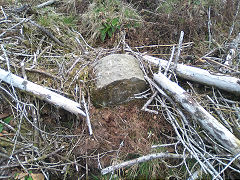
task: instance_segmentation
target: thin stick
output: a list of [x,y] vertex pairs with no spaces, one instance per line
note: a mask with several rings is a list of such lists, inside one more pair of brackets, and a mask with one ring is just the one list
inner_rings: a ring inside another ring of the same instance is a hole
[[208,26],[209,40],[209,49],[210,47],[212,42],[211,29],[211,17],[210,16],[211,12],[210,14],[211,8],[212,7],[209,7],[208,12]]
[[208,61],[210,61],[219,65],[230,70],[235,72],[239,74],[240,74],[240,71],[238,71],[228,66],[218,62],[214,60],[213,61],[214,57],[209,57],[205,56],[201,58],[204,59]]
[[4,11],[2,6],[1,5],[1,10],[5,18],[5,21],[8,17]]
[[86,117],[86,120],[89,131],[89,134],[92,135],[93,134],[91,124],[89,115],[87,105],[85,101],[84,94],[83,92],[82,95],[82,101],[84,105]]
[[[167,45],[153,45],[143,46],[135,47],[133,47],[138,49],[139,48],[153,47],[169,47],[179,45],[177,44],[171,44]],[[189,42],[187,43],[181,43],[183,44],[181,45],[186,47],[193,44],[195,42]]]
[[155,91],[155,92],[149,99],[142,108],[141,110],[145,110],[144,111],[156,114],[158,114],[158,111],[149,109],[146,107],[151,104],[151,103],[154,99],[158,93],[158,91]]
[[25,19],[21,19],[23,20],[13,26],[9,28],[0,34],[0,38],[1,37],[6,33],[14,28],[28,20],[29,19],[23,18]]
[[40,8],[51,5],[52,4],[56,2],[56,0],[50,0],[48,1],[43,3],[36,6],[36,8]]
[[[110,166],[101,170],[101,174],[104,175],[106,174],[122,168],[124,168],[137,164],[147,161],[155,159],[164,158],[169,158],[180,159],[184,158],[184,156],[180,154],[166,153],[154,153],[156,154],[151,154],[144,156],[131,160],[125,162],[112,166]],[[189,158],[192,158],[192,156],[189,156]]]
[[175,50],[175,46],[173,46],[173,47],[170,59],[169,60],[166,68],[164,74],[166,76],[172,62]]
[[229,39],[233,31],[235,24],[237,16],[238,16],[240,4],[240,1],[238,1],[237,9],[236,13],[234,17],[233,23],[230,29],[228,39]]
[[6,62],[9,73],[10,71],[10,64],[9,59],[7,55],[6,51],[3,44],[1,44],[1,48],[5,57]]
[[182,49],[182,45],[184,34],[184,33],[182,30],[180,36],[179,40],[178,49],[177,56],[175,58],[174,64],[174,68],[172,69],[175,69],[177,65],[180,55]]
[[236,159],[239,159],[240,153],[238,153],[225,167],[220,171],[222,172],[218,172],[220,173],[212,179],[214,180],[217,179],[220,175],[221,174],[233,163]]
[[31,20],[29,20],[29,22],[38,28],[43,32],[55,42],[59,45],[62,46],[63,46],[65,45],[61,42],[55,37],[54,37],[52,33],[45,28],[41,26],[35,22]]
[[20,64],[21,66],[22,73],[24,80],[27,80],[27,77],[25,69],[25,64],[23,60]]

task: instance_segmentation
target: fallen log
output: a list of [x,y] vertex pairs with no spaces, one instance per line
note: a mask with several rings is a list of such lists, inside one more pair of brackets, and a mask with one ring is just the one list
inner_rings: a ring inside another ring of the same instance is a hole
[[198,102],[193,99],[193,97],[183,89],[175,83],[171,81],[165,76],[163,74],[159,73],[160,74],[154,74],[154,79],[163,89],[167,91],[168,94],[174,98],[176,102],[177,102],[190,114],[192,118],[198,122],[199,122],[203,129],[204,129],[210,133],[217,141],[234,155],[238,154],[240,151],[240,140],[234,136],[231,132],[216,119],[201,106],[200,106]]
[[[218,73],[219,74],[212,74],[206,70],[194,67],[181,64],[177,64],[175,71],[177,75],[178,76],[185,79],[193,81],[210,86],[214,86],[215,87],[235,94],[240,95],[240,79],[222,74]],[[143,59],[147,61],[161,66],[165,68],[167,67],[167,65],[168,61],[150,56],[144,54]]]
[[46,101],[49,103],[53,104],[70,112],[78,116],[80,115],[82,116],[86,116],[85,112],[82,111],[81,108],[80,104],[65,97],[49,90],[44,87],[41,86],[29,81],[22,78],[2,69],[0,69],[0,80],[2,80],[7,83],[13,86],[29,93],[37,97],[42,100]]

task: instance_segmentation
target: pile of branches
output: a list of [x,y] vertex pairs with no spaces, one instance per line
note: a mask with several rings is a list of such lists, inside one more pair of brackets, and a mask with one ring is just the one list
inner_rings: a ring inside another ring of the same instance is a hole
[[[87,119],[83,123],[89,124],[88,107],[89,109],[89,101],[86,97],[88,92],[84,91],[85,87],[85,79],[80,80],[82,73],[84,76],[86,72],[86,68],[90,63],[90,59],[95,60],[99,52],[87,44],[80,33],[66,26],[60,28],[54,25],[47,28],[36,22],[37,11],[46,6],[50,5],[57,1],[51,0],[33,7],[26,5],[16,7],[1,6],[0,31],[1,54],[0,55],[0,107],[1,111],[0,120],[0,124],[4,127],[0,134],[0,178],[21,178],[30,175],[33,177],[36,172],[41,172],[42,177],[37,179],[49,179],[52,175],[56,176],[60,174],[64,180],[68,175],[70,166],[74,166],[77,172],[82,170],[88,173],[88,168],[79,163],[88,157],[74,157],[72,152],[84,135],[84,132],[75,135],[72,128],[68,129],[61,127],[53,127],[43,122],[43,114],[47,114],[48,118],[56,119],[60,120],[59,113],[59,109],[63,108],[71,114],[75,114],[74,121],[71,126],[77,127],[83,119]],[[47,106],[49,103],[56,105],[55,108]],[[23,172],[20,177],[16,177],[16,173]],[[91,126],[89,125],[89,133],[92,134]],[[86,176],[83,172],[82,177]],[[7,119],[11,119],[10,123]]]
[[[178,159],[181,163],[174,165],[175,169],[185,164],[186,170],[185,178],[194,179],[207,175],[214,179],[229,178],[232,172],[240,174],[239,158],[240,154],[240,115],[239,102],[235,97],[240,95],[240,79],[238,78],[239,50],[240,34],[230,43],[214,49],[199,59],[205,65],[204,69],[189,66],[179,63],[179,58],[183,49],[189,47],[193,43],[183,43],[183,31],[177,45],[172,45],[172,54],[168,61],[136,52],[125,43],[125,34],[123,33],[119,44],[112,49],[96,49],[89,46],[80,33],[69,29],[74,37],[73,46],[67,52],[63,47],[68,46],[57,38],[51,32],[35,22],[29,17],[19,17],[19,11],[24,12],[29,11],[29,7],[25,7],[7,10],[2,7],[3,18],[0,22],[3,30],[0,35],[2,53],[0,57],[0,101],[8,102],[12,109],[13,118],[17,121],[17,128],[3,121],[2,116],[0,122],[12,132],[1,137],[1,146],[10,148],[11,154],[5,148],[1,148],[0,175],[5,178],[14,177],[10,172],[16,167],[21,167],[27,174],[31,170],[40,170],[46,179],[49,179],[49,173],[62,172],[66,178],[70,166],[75,166],[76,170],[83,169],[88,173],[88,167],[81,164],[82,160],[88,157],[70,157],[75,145],[81,140],[83,133],[79,135],[72,135],[68,131],[47,132],[46,127],[42,127],[40,114],[41,108],[39,99],[58,106],[74,114],[79,118],[85,119],[89,134],[93,134],[88,110],[90,102],[83,93],[84,82],[76,83],[83,70],[101,56],[124,51],[133,55],[138,59],[145,74],[146,81],[149,83],[150,89],[137,97],[148,98],[143,110],[156,114],[162,113],[175,131],[176,136],[167,137],[175,143],[167,144],[153,145],[152,149],[164,147],[174,147],[174,153],[163,152],[151,154],[142,157],[105,168],[101,167],[100,160],[104,153],[94,157],[98,162],[102,174],[113,173],[117,170],[142,162],[158,158],[165,159]],[[41,74],[50,78],[54,85],[52,88],[45,88],[32,82],[28,81],[28,72]],[[212,88],[207,94],[199,93],[192,83],[188,82],[189,89],[180,87],[179,77],[188,81],[194,81]],[[57,70],[55,75],[42,70],[53,64]],[[34,39],[30,36],[26,36],[24,26],[33,29],[32,35],[41,39]],[[33,39],[39,43],[35,50],[30,48],[28,42],[33,42]],[[27,122],[33,130],[22,131],[23,122]],[[225,58],[214,57],[220,51],[225,52]],[[22,92],[29,93],[38,99],[30,99],[28,94],[25,98]],[[70,138],[73,143],[70,149],[66,147],[66,143]],[[78,71],[73,71],[77,64],[81,65]],[[74,73],[73,77],[67,78],[70,73]],[[74,101],[63,96],[70,96]],[[63,60],[67,56],[69,61]],[[46,62],[39,61],[41,59],[46,60]],[[152,68],[157,66],[157,71]],[[93,60],[89,62],[90,56]],[[74,90],[72,93],[70,86]]]
[[[151,148],[174,147],[176,153],[168,153],[164,152],[152,154],[120,164],[106,168],[102,170],[103,174],[113,171],[117,169],[156,158],[165,158],[182,159],[179,164],[173,167],[179,167],[183,164],[185,165],[189,179],[196,179],[208,175],[213,179],[218,179],[233,178],[239,176],[240,170],[239,158],[240,156],[240,116],[239,101],[234,97],[239,97],[240,93],[239,64],[239,53],[240,34],[231,42],[220,48],[222,49],[217,48],[211,51],[198,60],[204,62],[204,66],[207,70],[178,63],[181,50],[185,48],[182,43],[184,33],[182,31],[177,48],[177,52],[175,54],[175,45],[172,46],[172,53],[169,61],[133,52],[130,47],[127,50],[131,52],[138,58],[140,62],[147,62],[158,66],[159,70],[153,74],[153,79],[146,74],[145,78],[148,82],[151,88],[152,95],[142,109],[155,114],[162,113],[172,126],[176,132],[176,136],[169,139],[175,139],[175,143],[167,144],[153,145]],[[213,88],[209,91],[208,89],[205,94],[199,94],[197,88],[196,90],[191,82],[198,83]],[[186,91],[179,85],[180,83],[177,77],[187,80],[187,85],[191,88]],[[220,58],[211,56],[218,51],[226,51],[225,58]],[[194,159],[194,165],[189,163],[189,159]],[[187,47],[192,43],[185,43]]]

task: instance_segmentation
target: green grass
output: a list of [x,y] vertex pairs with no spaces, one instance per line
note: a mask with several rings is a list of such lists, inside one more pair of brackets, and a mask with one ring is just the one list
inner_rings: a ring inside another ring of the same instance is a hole
[[123,1],[117,0],[104,0],[106,1],[98,0],[94,0],[90,5],[87,12],[84,13],[82,17],[82,30],[85,31],[88,36],[90,36],[90,38],[94,43],[97,39],[101,39],[103,41],[110,38],[117,32],[124,28],[135,28],[140,26],[141,24],[141,18],[137,11],[132,7],[128,4],[121,2]]

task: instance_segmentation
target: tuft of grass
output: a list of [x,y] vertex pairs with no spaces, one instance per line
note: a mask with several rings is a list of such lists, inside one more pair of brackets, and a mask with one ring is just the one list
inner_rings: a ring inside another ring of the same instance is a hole
[[47,8],[43,8],[42,12],[41,10],[41,15],[39,16],[37,20],[39,24],[45,27],[50,27],[55,25],[62,26],[72,27],[76,27],[77,20],[76,16],[70,15],[66,15],[59,13],[56,12],[54,8],[50,7],[45,7]]
[[116,32],[121,30],[125,28],[135,28],[140,26],[142,21],[141,17],[137,11],[132,7],[130,5],[119,0],[104,0],[106,1],[98,0],[93,0],[93,2],[89,5],[88,9],[82,16],[82,30],[89,38],[90,36],[90,41],[91,43],[96,42],[96,40],[100,39],[103,41],[108,38],[112,38],[112,37]]

